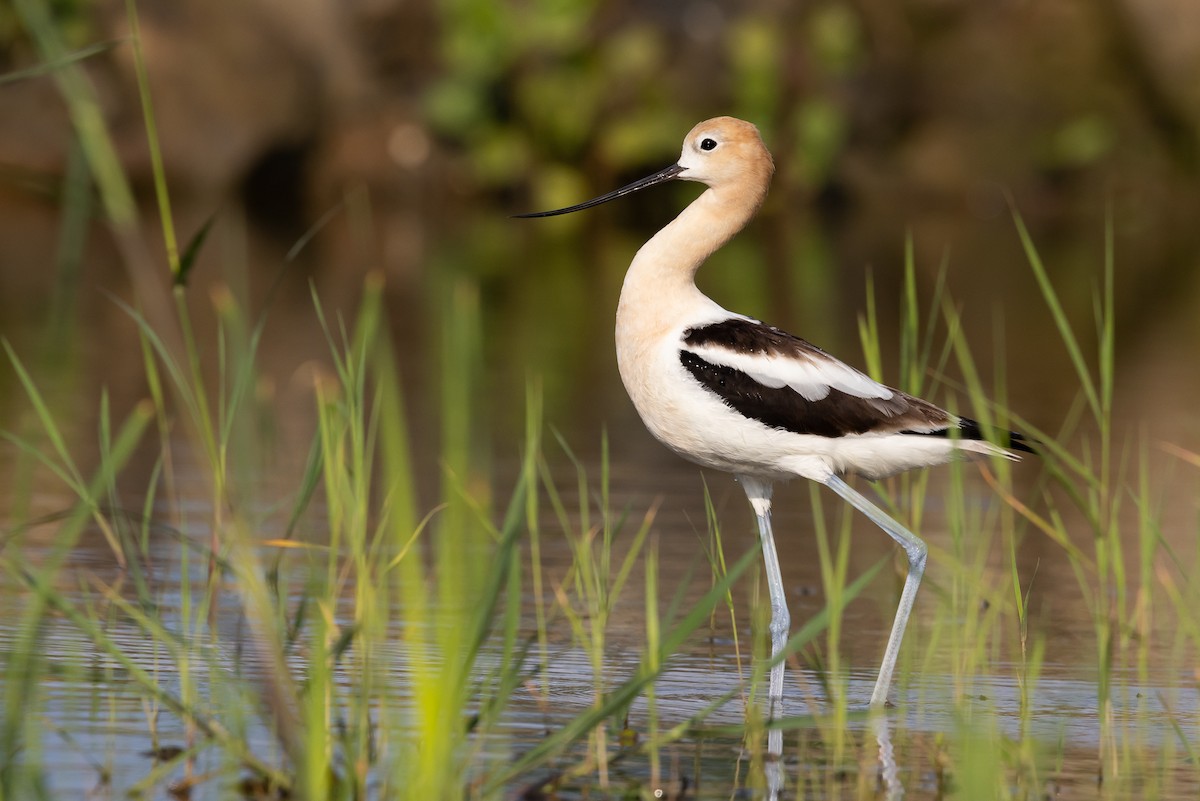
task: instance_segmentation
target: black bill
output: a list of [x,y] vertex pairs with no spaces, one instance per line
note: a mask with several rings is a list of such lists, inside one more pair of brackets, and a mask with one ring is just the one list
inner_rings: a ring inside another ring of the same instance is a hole
[[654,185],[675,179],[685,168],[676,163],[651,175],[608,193],[573,206],[555,210],[512,215],[518,218],[531,218],[555,216],[574,212],[593,207],[630,194]]

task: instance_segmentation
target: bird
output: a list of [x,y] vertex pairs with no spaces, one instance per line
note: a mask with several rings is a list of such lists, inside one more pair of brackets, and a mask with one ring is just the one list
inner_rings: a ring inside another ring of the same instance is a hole
[[[694,277],[703,263],[749,223],[765,201],[775,168],[772,157],[754,124],[724,115],[698,123],[686,136],[677,163],[611,192],[566,208],[515,215],[524,218],[557,216],[588,209],[669,181],[697,181],[707,188],[638,250],[626,272],[617,307],[615,342],[619,373],[629,396],[649,432],[669,449],[700,466],[732,473],[743,488],[756,517],[770,598],[771,667],[768,692],[769,720],[781,715],[784,673],[783,653],[791,625],[770,516],[774,484],[799,477],[824,484],[887,533],[905,552],[909,567],[869,705],[873,710],[885,706],[904,633],[925,568],[928,546],[917,536],[846,482],[850,474],[873,480],[962,458],[1000,457],[1017,461],[1019,452],[1034,452],[1028,440],[1017,432],[999,432],[1006,445],[989,441],[979,423],[881,383],[801,338],[721,306],[697,289]],[[775,727],[769,733],[768,754],[781,754],[782,731]]]

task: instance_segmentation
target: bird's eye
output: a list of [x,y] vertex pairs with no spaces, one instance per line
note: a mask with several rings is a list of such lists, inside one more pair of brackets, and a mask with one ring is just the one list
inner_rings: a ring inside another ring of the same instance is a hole
[[717,141],[712,138],[704,138],[700,143],[699,148],[704,151],[713,151],[717,146]]

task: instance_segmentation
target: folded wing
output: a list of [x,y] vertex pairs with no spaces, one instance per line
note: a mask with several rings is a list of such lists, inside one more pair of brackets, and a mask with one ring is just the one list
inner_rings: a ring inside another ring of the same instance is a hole
[[802,434],[836,437],[853,434],[888,433],[938,434],[958,425],[959,419],[927,402],[881,384],[802,339],[750,319],[732,318],[685,331],[680,350],[681,363],[694,379],[742,415],[772,427]]

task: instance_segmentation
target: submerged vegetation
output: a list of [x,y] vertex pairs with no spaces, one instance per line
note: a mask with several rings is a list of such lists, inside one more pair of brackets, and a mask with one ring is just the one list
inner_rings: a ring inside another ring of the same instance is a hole
[[[119,409],[103,390],[84,412],[55,381],[54,358],[5,346],[5,369],[24,399],[3,425],[11,504],[0,522],[0,659],[0,801],[79,794],[221,798],[725,798],[763,786],[764,603],[757,601],[758,550],[737,548],[710,498],[697,531],[664,530],[658,503],[636,508],[616,500],[606,444],[595,461],[576,456],[566,435],[548,436],[539,377],[526,376],[524,433],[490,439],[479,427],[484,319],[476,280],[443,276],[429,293],[438,333],[438,458],[419,462],[412,441],[425,427],[406,407],[380,276],[369,275],[354,315],[334,313],[314,290],[312,324],[326,340],[327,358],[305,375],[312,402],[299,470],[283,468],[276,406],[260,360],[268,312],[253,309],[233,280],[210,293],[216,329],[204,334],[191,320],[202,303],[190,280],[208,228],[180,247],[158,157],[154,185],[166,267],[147,255],[129,182],[53,25],[26,2],[20,11],[57,75],[79,139],[71,180],[92,186],[124,258],[137,299],[121,308],[137,331],[144,401]],[[1046,797],[1192,798],[1200,787],[1199,611],[1195,520],[1169,522],[1164,511],[1171,480],[1195,486],[1200,453],[1119,432],[1114,424],[1116,263],[1111,239],[1095,292],[1094,331],[1072,326],[1031,237],[1015,210],[1016,234],[1081,390],[1060,431],[1040,431],[1004,407],[1004,369],[981,376],[944,282],[922,304],[911,247],[903,269],[898,383],[909,392],[938,375],[960,408],[990,426],[1023,428],[1038,442],[1041,460],[1019,468],[1002,462],[902,477],[878,486],[893,515],[930,538],[930,569],[904,651],[884,737],[867,721],[852,609],[868,606],[897,572],[881,539],[870,540],[882,558],[860,570],[853,516],[810,493],[821,610],[798,621],[786,652],[803,667],[786,689],[784,786],[797,798],[909,797],[1034,799]],[[869,372],[882,379],[885,333],[871,291],[859,326]],[[662,580],[667,537],[688,537],[698,555],[670,586]],[[90,212],[91,192],[64,192],[63,231],[68,238]],[[154,115],[147,91],[142,97],[147,135],[156,154]],[[670,676],[699,662],[717,680]],[[61,775],[63,762],[88,765],[86,777]],[[133,53],[144,78],[132,4]],[[364,228],[370,209],[347,205]],[[1075,650],[1070,666],[1051,654]]]

